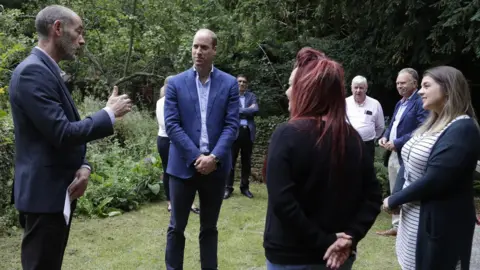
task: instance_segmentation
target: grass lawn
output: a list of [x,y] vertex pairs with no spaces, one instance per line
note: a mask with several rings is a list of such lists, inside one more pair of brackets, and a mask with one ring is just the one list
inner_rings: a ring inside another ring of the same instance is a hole
[[[69,243],[66,250],[63,269],[165,269],[164,262],[166,231],[169,220],[169,214],[166,209],[166,203],[158,203],[145,206],[138,211],[106,219],[74,219]],[[251,200],[239,194],[238,187],[234,192],[234,196],[224,202],[218,224],[219,234],[219,269],[235,270],[240,269],[265,269],[265,259],[262,244],[262,238],[266,208],[267,193],[264,185],[252,184],[251,190],[255,197]],[[360,243],[358,250],[358,257],[353,269],[376,270],[399,269],[394,252],[394,238],[388,238],[375,235],[375,231],[388,228],[390,223],[390,218],[382,212],[375,225],[366,237]],[[198,243],[199,217],[192,212],[186,232],[185,270],[200,269]],[[0,239],[0,269],[20,269],[20,252],[21,230],[15,235]]]

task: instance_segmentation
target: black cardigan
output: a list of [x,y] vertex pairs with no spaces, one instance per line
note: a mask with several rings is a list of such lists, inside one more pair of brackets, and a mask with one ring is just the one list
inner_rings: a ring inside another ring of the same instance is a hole
[[[323,257],[328,247],[336,241],[336,233],[345,232],[353,237],[354,246],[364,237],[373,224],[380,210],[382,200],[381,189],[376,177],[373,165],[364,144],[355,130],[350,127],[350,135],[346,142],[346,150],[344,162],[341,170],[333,170],[330,165],[331,157],[331,134],[327,132],[324,143],[319,147],[315,147],[319,132],[302,130],[290,123],[286,123],[279,126],[273,133],[268,153],[267,172],[268,205],[264,238],[265,255],[270,262],[277,264],[325,264]],[[303,127],[311,123],[308,119],[297,123]]]
[[390,208],[396,208],[408,202],[420,201],[421,206],[416,249],[416,269],[421,270],[427,269],[448,270],[454,269],[458,260],[462,260],[462,270],[468,270],[469,266],[474,228],[476,219],[474,202],[473,179],[477,161],[480,156],[480,132],[472,119],[463,119],[452,123],[437,140],[431,151],[424,176],[407,187],[403,190],[404,178],[404,166],[400,167],[393,194],[389,197],[388,202]]

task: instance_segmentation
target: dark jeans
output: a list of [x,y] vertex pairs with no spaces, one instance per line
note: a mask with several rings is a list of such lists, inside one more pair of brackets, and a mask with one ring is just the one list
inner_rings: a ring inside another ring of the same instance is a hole
[[45,269],[54,270],[61,270],[65,250],[69,236],[71,222],[76,205],[76,200],[71,205],[71,214],[68,227],[64,218],[63,213],[29,213],[21,212],[20,215],[25,226],[24,233],[21,245],[21,261],[23,270],[41,270]]
[[236,161],[238,157],[239,153],[241,153],[241,178],[240,189],[249,189],[249,180],[251,173],[251,160],[253,145],[250,134],[250,129],[246,126],[240,126],[239,135],[232,147],[232,167],[228,181],[225,187],[231,191],[234,191],[233,185],[234,185]]
[[170,201],[170,196],[169,179],[170,175],[166,172],[168,164],[168,160],[170,144],[170,139],[167,137],[158,136],[157,139],[157,148],[162,162],[163,174],[163,178],[162,180],[164,188],[167,201]]
[[191,207],[197,191],[200,199],[200,232],[199,236],[201,267],[203,269],[218,269],[218,263],[217,257],[218,239],[217,223],[223,199],[226,173],[214,172],[206,176],[196,173],[191,179],[181,179],[170,175],[170,192],[172,209],[171,213],[170,222],[167,232],[167,239],[165,259],[167,270],[178,270],[183,269],[185,242],[184,232],[187,225]]

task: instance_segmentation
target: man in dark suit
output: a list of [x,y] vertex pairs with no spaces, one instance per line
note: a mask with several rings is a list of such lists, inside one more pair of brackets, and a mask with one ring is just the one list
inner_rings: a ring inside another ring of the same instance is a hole
[[242,194],[249,198],[253,198],[253,196],[249,189],[249,178],[251,174],[251,160],[253,145],[256,133],[256,126],[254,120],[254,116],[259,112],[259,107],[257,103],[255,94],[247,90],[248,83],[246,75],[238,75],[237,80],[239,87],[239,95],[240,106],[239,110],[240,116],[240,128],[232,148],[232,169],[225,190],[224,199],[228,199],[232,195],[235,176],[235,167],[239,152],[241,151],[241,180],[240,189]]
[[[412,132],[422,124],[428,115],[428,111],[423,108],[423,102],[417,92],[419,79],[418,73],[413,68],[406,68],[401,70],[398,74],[396,82],[397,89],[402,98],[396,105],[391,121],[384,135],[379,141],[379,145],[387,150],[388,167],[390,190],[392,193],[396,181],[398,172],[402,164],[401,151],[403,146],[411,137]],[[395,214],[392,217],[392,228],[385,231],[377,232],[378,234],[386,236],[396,236],[399,219],[399,215]]]
[[237,134],[239,122],[239,102],[238,83],[234,77],[214,67],[213,60],[216,53],[217,38],[214,32],[207,29],[201,29],[194,36],[192,47],[192,56],[195,66],[171,78],[167,86],[165,104],[165,115],[166,131],[171,141],[167,171],[170,176],[170,197],[172,205],[171,218],[168,229],[165,260],[167,270],[183,269],[183,262],[185,242],[184,231],[187,224],[191,206],[197,191],[200,199],[200,233],[199,237],[201,265],[201,269],[217,269],[217,254],[218,238],[217,223],[223,198],[225,183],[231,168],[231,148]]
[[[74,60],[77,53],[84,44],[82,20],[74,11],[61,6],[48,6],[37,14],[35,24],[39,39],[38,46],[34,48],[29,56],[17,66],[12,75],[9,90],[11,109],[14,124],[16,155],[15,160],[14,203],[24,221],[24,234],[21,247],[21,258],[23,269],[61,269],[64,251],[67,244],[71,221],[77,198],[83,195],[87,186],[91,168],[85,158],[87,142],[112,135],[115,118],[122,116],[131,110],[131,102],[126,95],[119,96],[116,87],[105,108],[86,118],[81,120],[68,89],[61,77],[61,70],[57,63],[63,60]],[[63,212],[69,200],[71,211],[70,219],[65,218]]]

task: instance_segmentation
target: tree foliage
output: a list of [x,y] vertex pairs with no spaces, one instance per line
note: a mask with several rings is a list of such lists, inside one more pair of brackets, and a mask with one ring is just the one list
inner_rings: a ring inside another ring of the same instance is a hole
[[285,88],[296,52],[303,46],[310,46],[324,51],[330,56],[342,62],[345,68],[347,81],[360,73],[369,79],[371,94],[384,102],[388,112],[391,103],[398,99],[393,87],[397,70],[409,66],[421,71],[434,65],[447,64],[461,68],[472,81],[478,68],[480,52],[480,1],[434,0],[413,1],[385,0],[349,1],[345,0],[283,1],[261,0],[200,0],[196,1],[180,0],[169,1],[165,0],[17,0],[4,5],[0,22],[1,56],[0,83],[7,84],[10,72],[34,44],[35,37],[33,23],[35,14],[43,7],[49,4],[62,4],[70,7],[85,19],[87,45],[83,56],[77,62],[65,63],[61,66],[71,75],[71,88],[86,94],[92,93],[98,97],[105,97],[110,92],[112,84],[120,82],[120,88],[135,96],[140,103],[153,106],[164,78],[168,75],[177,73],[191,66],[190,48],[193,34],[200,28],[205,27],[214,30],[219,38],[218,54],[214,65],[233,74],[246,74],[250,79],[252,88],[259,97],[263,115],[282,114],[286,112]]

